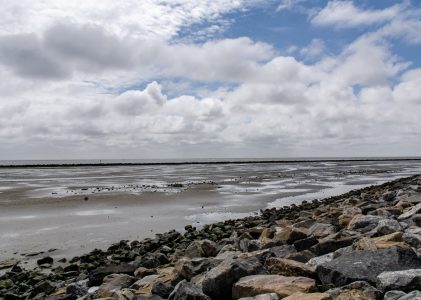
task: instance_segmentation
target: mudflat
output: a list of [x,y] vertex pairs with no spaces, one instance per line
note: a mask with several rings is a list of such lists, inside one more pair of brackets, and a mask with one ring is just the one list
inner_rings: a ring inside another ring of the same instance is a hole
[[360,162],[323,162],[276,164],[250,164],[151,166],[125,166],[54,168],[13,168],[0,170],[0,259],[17,257],[25,259],[26,255],[51,250],[50,254],[55,258],[75,256],[96,248],[105,249],[112,243],[119,240],[139,240],[171,229],[182,230],[187,223],[199,228],[206,224],[224,220],[259,214],[259,210],[272,207],[280,207],[294,203],[341,194],[351,190],[421,172],[421,161]]

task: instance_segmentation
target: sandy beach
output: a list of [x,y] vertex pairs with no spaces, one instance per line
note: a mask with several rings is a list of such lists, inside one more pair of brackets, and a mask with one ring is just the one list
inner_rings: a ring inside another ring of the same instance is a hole
[[105,249],[114,241],[140,239],[173,229],[182,230],[188,223],[199,228],[205,224],[227,219],[238,218],[258,213],[260,209],[283,206],[308,200],[341,194],[350,190],[414,174],[421,171],[421,162],[386,162],[325,162],[278,164],[191,165],[173,166],[91,167],[26,169],[14,168],[0,170],[0,259],[15,257],[22,259],[32,259],[37,257],[24,255],[51,250],[50,254],[56,258],[74,256],[96,248]]

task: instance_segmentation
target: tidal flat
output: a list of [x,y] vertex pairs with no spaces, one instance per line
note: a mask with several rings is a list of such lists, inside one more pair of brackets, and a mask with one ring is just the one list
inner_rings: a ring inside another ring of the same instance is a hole
[[78,255],[96,248],[105,249],[114,242],[120,240],[139,240],[172,229],[183,231],[186,225],[191,224],[198,228],[210,223],[258,214],[261,209],[284,206],[341,194],[356,189],[419,173],[421,172],[421,161],[354,161],[346,162],[321,161],[315,162],[219,164],[118,166],[102,166],[35,168],[0,168],[0,259],[15,257],[22,259],[37,258],[29,255],[50,250],[51,257],[58,258]]

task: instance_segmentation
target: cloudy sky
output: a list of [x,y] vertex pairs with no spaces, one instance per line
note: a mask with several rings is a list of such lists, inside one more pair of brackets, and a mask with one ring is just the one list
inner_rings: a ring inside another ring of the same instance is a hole
[[0,0],[0,159],[131,158],[256,157],[371,156],[421,155],[421,0],[398,1],[247,0],[38,0]]

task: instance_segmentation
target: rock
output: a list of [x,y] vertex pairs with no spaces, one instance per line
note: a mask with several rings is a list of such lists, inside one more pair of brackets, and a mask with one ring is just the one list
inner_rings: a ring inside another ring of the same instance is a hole
[[326,254],[312,258],[306,263],[306,265],[313,266],[317,267],[318,266],[331,261],[336,257],[334,252],[332,252],[327,254]]
[[350,222],[348,226],[348,229],[356,231],[365,232],[367,232],[376,228],[381,220],[384,220],[384,217],[368,215],[356,215]]
[[294,246],[290,245],[281,245],[283,246],[278,246],[270,248],[269,251],[270,252],[270,256],[275,257],[284,257],[293,253],[295,253],[297,252]]
[[15,265],[19,263],[19,261],[13,258],[9,259],[7,259],[0,262],[0,270],[13,267]]
[[0,290],[4,289],[8,289],[12,287],[13,287],[14,284],[12,280],[10,279],[2,279],[4,280],[0,280]]
[[290,254],[284,257],[287,259],[294,260],[300,262],[305,263],[310,260],[310,259],[315,257],[315,254],[309,250],[306,250],[302,251]]
[[270,228],[264,228],[260,236],[259,235],[259,240],[262,240],[266,238],[273,238],[274,234],[274,231]]
[[387,192],[382,195],[382,200],[385,201],[390,202],[395,200],[396,196],[396,192],[394,191],[389,191],[391,192]]
[[138,267],[134,272],[134,276],[137,278],[141,278],[150,275],[156,274],[156,269],[150,269],[142,267]]
[[229,259],[225,260],[220,264],[206,273],[202,283],[203,291],[213,299],[222,299],[231,297],[231,287],[240,278],[245,276],[257,274],[261,274],[265,272],[258,259],[254,257],[243,259]]
[[412,207],[406,212],[402,214],[398,217],[398,220],[404,220],[409,218],[421,211],[421,203],[418,204]]
[[128,287],[134,282],[135,278],[129,275],[125,274],[112,274],[105,277],[104,276],[103,282],[99,288],[96,293],[97,296],[102,297],[113,297],[117,291],[122,289]]
[[282,299],[285,300],[332,300],[332,296],[326,293],[305,293],[297,292],[299,293],[295,293],[285,298]]
[[297,261],[292,260],[283,258],[269,258],[266,262],[266,267],[270,274],[282,275],[287,276],[300,276],[314,278],[316,277],[316,268]]
[[298,240],[293,243],[294,248],[298,251],[301,251],[309,249],[312,246],[318,243],[318,240],[313,236],[310,237]]
[[344,209],[343,213],[338,217],[339,225],[343,227],[347,227],[352,219],[357,215],[359,215],[363,212],[362,211],[360,208],[356,207],[352,207]]
[[213,257],[217,255],[218,253],[215,243],[209,240],[199,240],[201,241],[196,240],[191,243],[187,248],[185,252],[186,256],[191,258],[200,257]]
[[148,287],[152,288],[153,283],[158,281],[161,276],[162,275],[155,274],[153,275],[149,275],[142,278],[133,283],[130,287],[130,289],[139,290]]
[[112,264],[100,267],[94,270],[89,273],[89,280],[88,285],[91,286],[97,286],[101,285],[102,282],[104,277],[111,274],[122,274],[133,275],[135,270],[137,269],[137,267],[133,265],[125,263],[121,263],[117,265],[113,264]]
[[211,300],[211,298],[203,293],[203,291],[197,286],[184,280],[177,284],[173,291],[169,296],[168,300]]
[[317,267],[317,271],[319,278],[323,284],[333,284],[337,286],[342,286],[350,283],[354,281],[366,281],[374,285],[378,275],[383,272],[388,271],[397,271],[421,267],[421,259],[418,258],[416,253],[412,249],[395,247],[382,249],[373,251],[374,250],[357,251],[349,253],[345,253],[329,262],[322,264]]
[[182,278],[190,280],[193,277],[201,273],[208,271],[213,268],[217,266],[222,260],[207,258],[194,258],[189,260],[185,259],[179,259],[175,265],[175,270],[179,273]]
[[36,294],[43,293],[47,295],[48,295],[54,292],[56,288],[56,285],[50,281],[46,280],[38,283],[33,287],[33,290]]
[[409,293],[404,296],[403,296],[397,299],[402,300],[421,300],[421,292],[419,291],[413,291]]
[[254,296],[265,293],[275,293],[282,298],[289,296],[297,292],[309,293],[317,290],[316,287],[315,280],[304,277],[287,277],[279,275],[254,275],[252,276],[247,276],[242,278],[236,283],[234,285],[232,289],[232,295],[233,299],[238,299],[243,297]]
[[383,219],[378,222],[377,227],[373,230],[375,231],[377,235],[385,235],[393,233],[402,231],[402,227],[399,223],[399,222],[393,219]]
[[151,290],[152,294],[158,295],[164,298],[168,298],[168,297],[171,293],[173,291],[174,287],[169,284],[167,284],[158,281],[153,283],[152,288]]
[[344,237],[335,239],[335,238],[328,236],[318,241],[320,242],[309,249],[318,256],[319,256],[333,252],[341,248],[347,247],[352,245],[355,239],[356,241],[357,237],[358,236]]
[[129,288],[136,290],[136,294],[144,296],[149,296],[153,293],[158,294],[166,298],[173,289],[176,284],[181,281],[177,273],[173,267],[169,267],[167,268],[163,268],[158,270],[158,274],[146,276],[132,284]]
[[302,239],[307,238],[308,234],[308,230],[307,230],[300,228],[296,228],[291,226],[288,226],[284,227],[278,228],[273,238],[275,240],[281,241],[285,241],[290,244],[291,244],[296,241]]
[[383,272],[377,276],[377,287],[384,292],[390,290],[400,290],[408,292],[408,291],[421,289],[421,269],[407,269],[409,270],[387,272]]
[[380,299],[381,294],[379,290],[378,290],[366,282],[362,281],[357,281],[343,287],[339,288],[331,289],[326,292],[331,295],[334,300],[376,300]]
[[334,226],[330,224],[320,223],[314,223],[309,229],[309,234],[319,239],[335,233],[336,231]]
[[253,297],[247,297],[241,298],[238,300],[279,300],[279,298],[277,294],[275,293],[269,293],[265,294],[261,294]]
[[410,246],[403,242],[402,241],[402,233],[400,232],[390,234],[386,235],[375,238],[364,237],[354,243],[352,247],[355,250],[371,250],[382,249],[395,246],[403,248],[407,248]]
[[394,290],[396,291],[390,291],[385,294],[383,300],[395,300],[399,299],[404,296],[406,295],[406,293],[402,291],[398,291]]
[[66,294],[72,295],[73,296],[77,298],[81,297],[88,293],[87,283],[86,279],[85,281],[73,283],[69,284],[66,288]]
[[411,219],[414,224],[419,227],[421,226],[421,214],[415,214]]
[[417,249],[421,247],[421,235],[419,234],[408,233],[404,233],[402,236],[402,240],[409,245]]
[[37,264],[40,265],[45,265],[45,264],[49,265],[53,264],[54,261],[52,257],[47,256],[37,260]]

